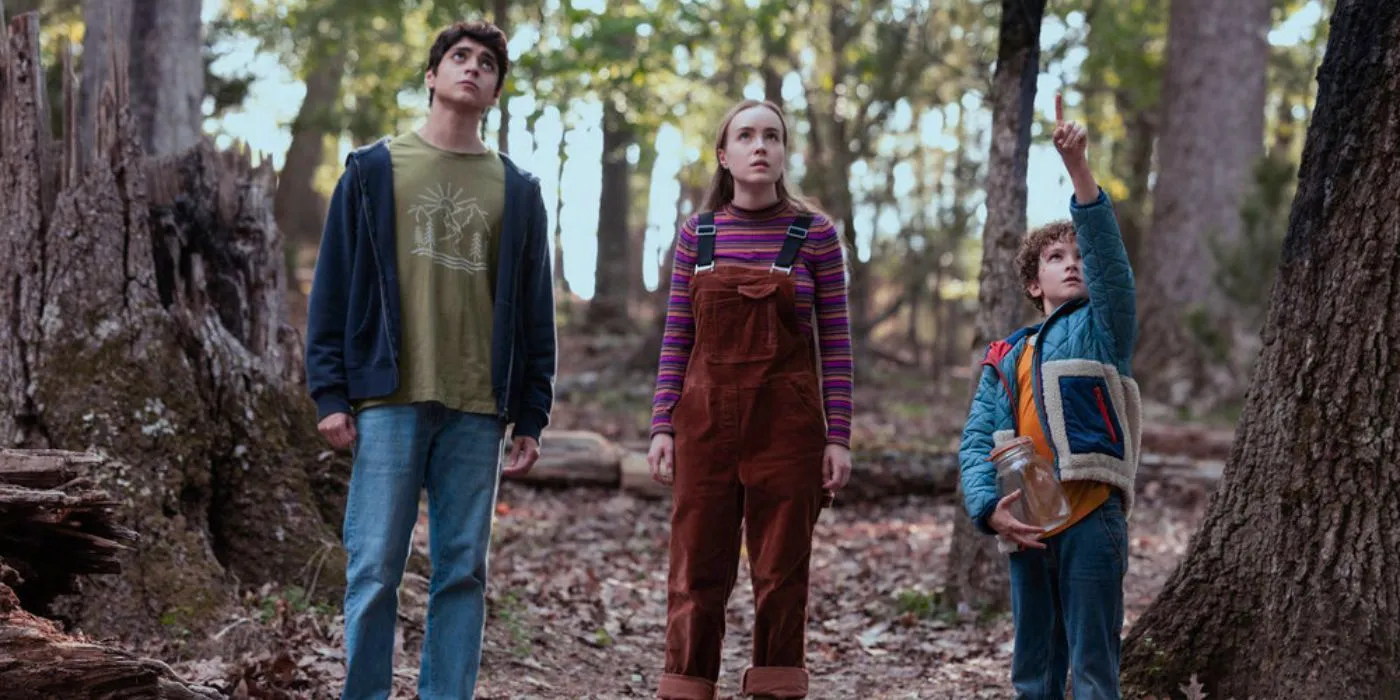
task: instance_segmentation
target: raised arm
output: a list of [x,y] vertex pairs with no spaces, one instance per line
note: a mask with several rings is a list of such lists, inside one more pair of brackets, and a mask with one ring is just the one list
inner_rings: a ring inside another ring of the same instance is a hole
[[1111,349],[1121,372],[1130,373],[1136,335],[1136,313],[1135,280],[1110,199],[1097,184],[1087,160],[1087,133],[1082,125],[1064,121],[1061,97],[1056,95],[1056,127],[1053,138],[1075,189],[1070,208],[1084,269],[1083,274],[1088,288],[1090,309],[1099,341]]

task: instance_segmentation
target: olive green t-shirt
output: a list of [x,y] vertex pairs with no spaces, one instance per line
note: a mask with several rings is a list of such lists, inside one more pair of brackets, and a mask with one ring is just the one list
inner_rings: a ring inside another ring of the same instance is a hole
[[495,415],[496,409],[490,374],[493,307],[500,236],[505,203],[504,163],[496,153],[464,154],[442,150],[428,143],[414,131],[393,138],[389,145],[394,183],[397,264],[401,315],[401,334],[398,361],[399,389],[390,396],[361,403],[363,409],[374,405],[437,401],[454,410]]

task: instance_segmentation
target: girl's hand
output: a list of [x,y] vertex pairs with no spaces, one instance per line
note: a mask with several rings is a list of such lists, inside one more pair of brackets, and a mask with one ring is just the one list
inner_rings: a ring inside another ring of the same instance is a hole
[[845,486],[849,479],[852,467],[850,452],[848,448],[840,445],[828,444],[825,449],[823,460],[823,488],[833,493]]
[[658,483],[665,485],[672,484],[674,477],[673,463],[674,439],[673,435],[664,433],[657,433],[652,439],[648,455],[648,461],[653,479]]

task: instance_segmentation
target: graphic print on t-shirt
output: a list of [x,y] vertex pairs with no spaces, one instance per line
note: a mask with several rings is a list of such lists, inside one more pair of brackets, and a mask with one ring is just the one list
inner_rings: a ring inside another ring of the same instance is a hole
[[487,270],[486,240],[490,233],[490,223],[487,214],[474,197],[467,197],[464,190],[449,184],[431,185],[418,195],[416,204],[409,209],[415,224],[413,255],[428,257],[441,266],[470,273],[479,273]]

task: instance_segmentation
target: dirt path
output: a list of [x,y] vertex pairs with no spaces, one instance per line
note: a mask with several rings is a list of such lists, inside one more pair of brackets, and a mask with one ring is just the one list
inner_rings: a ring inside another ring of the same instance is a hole
[[[542,490],[508,483],[500,496],[488,600],[490,610],[478,699],[487,700],[648,698],[653,692],[663,659],[668,501],[649,501],[605,489]],[[961,619],[936,613],[955,507],[947,500],[911,498],[834,508],[821,516],[814,555],[808,651],[812,699],[1009,698],[1010,619]],[[336,698],[343,676],[341,621],[332,609],[307,609],[293,597],[274,595],[249,599],[250,619],[238,631],[274,640],[229,658],[187,660],[175,666],[186,678],[223,685],[237,698]],[[1183,552],[1205,504],[1199,493],[1172,492],[1173,506],[1151,497],[1142,498],[1131,525],[1132,558],[1126,587],[1129,625],[1145,608]],[[409,573],[401,590],[401,647],[396,659],[395,699],[413,698],[426,597],[426,578]],[[753,601],[744,565],[731,603],[721,682],[721,697],[733,697],[747,660]],[[421,521],[414,547],[426,554],[426,529]]]

